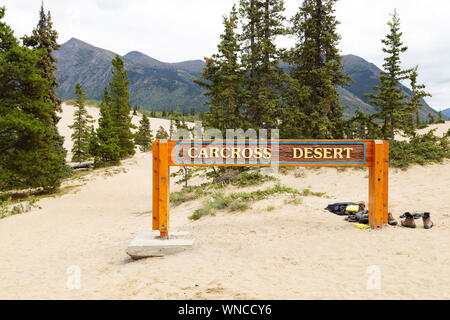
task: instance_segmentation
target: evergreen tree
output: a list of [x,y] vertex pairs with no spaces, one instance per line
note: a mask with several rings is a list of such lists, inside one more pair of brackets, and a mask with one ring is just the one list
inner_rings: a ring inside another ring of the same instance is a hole
[[422,127],[421,118],[420,120],[419,112],[416,112],[416,128],[419,129]]
[[344,73],[338,48],[340,37],[336,30],[339,23],[336,19],[334,6],[337,0],[304,0],[298,12],[291,20],[292,26],[290,32],[296,40],[295,47],[287,53],[286,60],[291,66],[290,76],[285,95],[287,107],[283,119],[285,132],[281,135],[286,138],[343,138],[344,124],[342,119],[343,109],[338,98],[337,85],[347,85],[351,78]]
[[133,115],[137,115],[137,111],[140,109],[138,105],[134,105],[132,109],[133,111]]
[[246,75],[244,79],[245,99],[242,103],[247,122],[244,128],[250,127],[256,129],[264,128],[269,129],[278,128],[278,122],[282,105],[280,93],[285,79],[284,71],[279,66],[282,54],[277,48],[275,43],[277,38],[286,33],[284,25],[284,0],[241,0],[239,12],[243,23],[242,32],[240,39],[243,43],[242,50],[241,62]]
[[75,92],[77,97],[76,99],[75,106],[77,109],[74,114],[74,124],[68,127],[74,130],[74,131],[71,137],[73,142],[72,155],[72,162],[82,162],[90,158],[89,148],[91,129],[92,117],[88,113],[85,107],[86,96],[82,89],[81,85],[77,83]]
[[379,125],[372,120],[374,119],[373,115],[369,115],[365,114],[359,110],[355,110],[355,116],[346,122],[346,127],[350,127],[354,124],[356,124],[355,130],[351,134],[347,136],[347,138],[356,139],[354,138],[361,139],[377,139],[381,135],[381,131]]
[[[431,94],[424,91],[425,85],[421,85],[417,84],[418,70],[418,66],[414,67],[409,76],[412,93],[408,105],[407,105],[409,121],[404,121],[410,124],[409,126],[405,126],[405,131],[413,135],[414,135],[416,129],[420,124],[419,109],[425,105],[420,100],[426,97],[431,97]],[[416,122],[415,124],[414,118],[416,118]]]
[[170,123],[169,134],[169,138],[172,139],[174,134],[175,130],[174,120],[173,120],[171,115]]
[[206,66],[200,80],[193,80],[198,84],[207,90],[205,96],[209,98],[206,104],[209,108],[209,112],[205,114],[203,126],[207,128],[215,128],[221,130],[224,135],[226,130],[243,126],[242,116],[240,113],[240,106],[242,102],[243,86],[243,79],[244,75],[239,60],[240,47],[238,41],[236,32],[238,15],[234,6],[229,16],[224,16],[223,19],[225,30],[221,36],[221,41],[218,47],[218,53],[209,58],[205,58],[206,62]]
[[149,118],[145,115],[147,114],[143,113],[140,123],[139,129],[135,136],[135,144],[140,146],[140,149],[143,153],[152,149],[153,136],[151,128]]
[[110,108],[111,116],[119,143],[120,153],[121,158],[133,155],[135,153],[134,146],[133,135],[130,128],[135,128],[131,122],[130,109],[128,102],[129,98],[128,86],[129,84],[127,73],[124,69],[124,62],[118,55],[112,60],[113,70],[113,78],[110,84],[110,102],[111,100]]
[[438,114],[438,118],[437,123],[445,123],[445,119],[444,121],[442,111],[439,111]]
[[408,96],[405,94],[400,86],[400,81],[407,79],[412,70],[402,70],[400,66],[401,62],[400,58],[400,54],[406,51],[407,47],[403,45],[401,40],[402,32],[400,32],[400,20],[396,10],[392,16],[392,20],[388,22],[390,32],[382,42],[385,46],[382,51],[388,54],[383,65],[384,70],[380,74],[380,79],[381,85],[373,86],[378,92],[374,94],[365,94],[372,99],[368,102],[381,110],[375,116],[383,121],[382,134],[384,139],[394,139],[394,133],[395,129],[406,129],[405,125],[406,115],[410,113],[408,111],[407,100]]
[[48,97],[50,82],[38,66],[47,52],[44,48],[29,48],[20,46],[10,27],[2,21],[5,15],[5,8],[0,6],[0,191],[24,188],[42,188],[47,192],[55,191],[59,186],[63,176],[64,154],[55,146],[56,136],[53,118],[55,107]]
[[23,45],[33,48],[42,50],[42,54],[40,59],[37,63],[37,67],[48,82],[47,90],[44,94],[44,99],[52,104],[53,108],[52,112],[53,128],[55,132],[53,139],[55,146],[54,152],[58,153],[62,159],[64,165],[67,152],[63,147],[64,139],[58,132],[57,124],[61,118],[56,114],[62,111],[61,106],[61,100],[57,98],[56,89],[59,85],[56,78],[55,72],[57,69],[57,64],[58,60],[53,56],[53,52],[59,50],[60,46],[57,42],[58,35],[57,31],[53,29],[53,23],[51,17],[50,10],[45,14],[43,3],[42,2],[39,17],[39,21],[36,27],[32,32],[32,35],[22,37]]
[[165,129],[161,126],[160,126],[156,133],[156,139],[169,139],[169,135]]
[[95,133],[91,138],[89,149],[90,154],[94,156],[94,166],[97,167],[108,165],[114,165],[119,163],[121,155],[120,154],[119,139],[116,134],[116,131],[114,126],[114,122],[111,116],[111,100],[107,88],[104,89],[104,95],[100,107],[100,117],[98,121],[98,128]]

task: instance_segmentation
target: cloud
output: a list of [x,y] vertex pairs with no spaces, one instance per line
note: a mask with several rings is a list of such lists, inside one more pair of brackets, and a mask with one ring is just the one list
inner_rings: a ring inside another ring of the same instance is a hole
[[[75,37],[92,44],[122,54],[135,50],[143,52],[161,61],[174,62],[185,60],[201,59],[214,53],[223,30],[222,15],[227,14],[236,0],[44,0],[45,10],[51,10],[53,19],[60,36],[60,43]],[[448,79],[450,68],[450,22],[447,16],[450,8],[450,1],[446,0],[425,1],[421,0],[340,0],[336,6],[336,14],[341,23],[337,29],[342,36],[340,47],[342,54],[356,54],[380,67],[384,63],[381,40],[388,32],[387,22],[396,7],[400,15],[404,42],[410,48],[402,57],[403,67],[408,68],[419,64],[419,81],[426,84],[433,97],[426,100],[434,107],[450,107],[450,93]],[[25,34],[29,34],[37,22],[41,0],[3,0],[0,5],[4,4],[8,8],[6,19],[19,37]],[[286,0],[286,16],[290,17],[296,12],[302,1],[296,0]],[[288,39],[279,39],[283,46],[289,45],[293,42]]]
[[126,5],[127,2],[122,0],[96,0],[97,5],[99,9],[107,9],[112,10],[116,9],[121,8]]

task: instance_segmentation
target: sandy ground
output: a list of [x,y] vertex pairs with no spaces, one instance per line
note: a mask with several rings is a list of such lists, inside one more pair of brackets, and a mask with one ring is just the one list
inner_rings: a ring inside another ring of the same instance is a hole
[[[69,104],[63,103],[62,106],[63,111],[60,115],[61,118],[58,124],[58,128],[61,135],[65,136],[64,147],[68,152],[66,157],[67,161],[71,161],[73,144],[71,138],[73,130],[68,127],[73,124],[74,118],[75,107]],[[163,126],[166,131],[169,132],[170,126],[170,122],[167,120],[156,118],[150,118],[150,125],[154,136],[156,136],[156,133],[160,126]],[[100,110],[98,107],[88,106],[86,108],[89,115],[91,115],[94,121],[94,128],[98,128],[98,119],[100,115]],[[142,117],[142,114],[138,112],[137,116],[132,116],[132,122],[137,128],[139,125],[139,123]]]
[[[431,130],[435,130],[434,134],[441,137],[449,130],[450,126],[450,121],[446,121],[445,124],[432,124],[425,128],[421,129],[416,132],[419,134],[425,134],[431,131]],[[395,139],[400,141],[404,141],[409,140],[409,138],[399,133],[395,134]]]
[[[171,230],[190,231],[195,242],[194,249],[170,256],[131,261],[125,252],[128,244],[138,232],[151,230],[151,153],[138,153],[134,158],[124,161],[120,167],[95,171],[82,178],[67,183],[78,187],[68,194],[59,197],[43,199],[39,203],[42,209],[0,220],[0,299],[450,299],[450,162],[422,167],[416,166],[407,171],[390,170],[390,210],[397,218],[405,211],[418,212],[429,211],[436,226],[430,230],[423,229],[421,220],[416,220],[418,228],[387,227],[376,231],[358,229],[340,217],[323,210],[327,204],[340,201],[367,201],[368,185],[368,170],[325,168],[306,169],[298,168],[285,176],[278,175],[281,183],[301,190],[307,188],[319,192],[327,192],[328,197],[305,197],[302,206],[284,205],[285,196],[277,196],[254,204],[253,208],[241,213],[224,212],[193,222],[187,218],[203,201],[197,200],[171,208]],[[380,289],[372,289],[366,285],[374,275],[371,270],[380,275]],[[80,273],[80,289],[70,286],[78,269]],[[272,212],[265,209],[270,205],[276,207]],[[172,185],[172,191],[180,187]]]

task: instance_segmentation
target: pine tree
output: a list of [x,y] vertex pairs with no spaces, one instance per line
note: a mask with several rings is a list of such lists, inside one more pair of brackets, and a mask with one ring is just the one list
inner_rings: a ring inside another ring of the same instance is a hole
[[292,27],[290,32],[296,40],[295,47],[287,53],[286,60],[291,66],[290,77],[285,93],[288,106],[284,117],[285,127],[290,131],[282,135],[287,138],[343,138],[344,124],[342,118],[343,108],[340,104],[337,90],[337,86],[347,85],[351,78],[344,73],[338,48],[340,37],[336,30],[339,23],[334,15],[335,11],[334,6],[337,0],[304,0],[298,12],[291,20]]
[[347,135],[347,139],[348,138],[356,139],[354,138],[363,139],[374,139],[378,138],[381,134],[380,128],[378,124],[373,121],[373,115],[369,115],[365,114],[359,110],[355,110],[355,116],[346,122],[346,127],[350,127],[355,123],[357,127],[356,130],[349,135]]
[[47,90],[44,94],[44,99],[53,105],[52,113],[54,136],[54,140],[55,148],[54,152],[58,153],[61,157],[64,165],[67,152],[63,147],[64,139],[58,132],[57,123],[59,122],[60,118],[57,113],[62,111],[61,106],[61,100],[57,98],[56,89],[59,85],[55,73],[57,69],[57,64],[58,60],[53,56],[53,52],[59,50],[60,46],[57,42],[58,36],[57,31],[53,29],[53,24],[50,11],[45,14],[43,3],[42,2],[39,17],[39,21],[36,27],[32,32],[32,35],[22,37],[23,45],[33,48],[42,50],[41,59],[37,62],[37,67],[41,72],[43,77],[49,82]]
[[245,73],[244,84],[246,98],[243,103],[247,122],[245,128],[250,127],[257,130],[261,128],[268,129],[278,128],[278,121],[281,112],[282,102],[280,93],[285,79],[285,74],[279,64],[282,54],[276,47],[276,39],[286,33],[284,25],[284,0],[241,0],[239,12],[243,23],[242,32],[240,39],[243,43],[241,61]]
[[[411,70],[409,77],[411,88],[412,94],[407,105],[409,121],[405,121],[405,124],[409,122],[409,126],[405,125],[405,131],[413,135],[414,135],[417,128],[420,124],[419,109],[425,105],[420,101],[426,97],[431,97],[431,94],[427,93],[422,89],[425,89],[425,85],[421,84],[422,85],[417,84],[418,72],[418,66],[417,66]],[[416,118],[416,122],[415,124],[414,118]]]
[[416,112],[416,129],[420,129],[422,125],[421,118],[420,120],[419,112]]
[[2,21],[5,15],[6,8],[0,6],[0,191],[25,188],[42,188],[47,192],[55,191],[59,186],[63,176],[64,154],[58,151],[55,144],[56,136],[53,117],[56,106],[48,99],[50,82],[38,66],[46,52],[44,48],[31,48],[20,46],[10,27]]
[[116,131],[114,126],[114,122],[111,116],[111,99],[107,88],[105,88],[103,98],[100,107],[100,117],[98,121],[98,128],[95,134],[91,136],[89,147],[89,153],[94,156],[94,166],[97,167],[108,165],[114,165],[119,163],[121,155],[120,154],[119,139],[116,134]]
[[124,69],[124,62],[118,55],[112,60],[113,70],[113,78],[110,84],[110,102],[111,100],[110,108],[111,116],[117,136],[119,140],[120,156],[122,158],[133,155],[135,154],[133,136],[130,128],[135,128],[131,122],[130,109],[128,102],[129,98],[128,86],[129,84],[127,73]]
[[206,128],[215,128],[221,130],[225,136],[226,129],[236,128],[243,125],[243,119],[240,113],[240,106],[242,102],[243,86],[243,79],[244,75],[239,60],[240,47],[238,41],[236,32],[238,15],[234,5],[229,16],[224,16],[223,19],[225,30],[221,36],[221,41],[218,47],[218,53],[209,58],[205,58],[206,66],[200,80],[193,80],[198,84],[207,90],[205,96],[209,98],[206,104],[209,108],[209,112],[205,114],[203,126]]
[[149,118],[145,115],[147,114],[143,113],[140,123],[139,129],[135,136],[135,144],[140,146],[140,149],[143,153],[152,149],[153,136],[151,128]]
[[138,105],[134,105],[132,109],[133,111],[133,115],[137,115],[137,113],[139,110],[140,109]]
[[90,140],[92,117],[88,113],[85,107],[86,96],[82,89],[81,85],[77,82],[75,91],[77,98],[76,97],[75,108],[77,108],[74,114],[74,124],[68,127],[74,130],[74,132],[71,137],[73,142],[72,155],[72,162],[82,162],[90,158],[89,149],[89,144]]
[[169,135],[165,129],[161,126],[160,126],[156,133],[156,139],[169,139]]
[[400,20],[396,10],[392,16],[392,20],[388,22],[390,32],[382,42],[385,46],[382,51],[388,54],[383,65],[384,70],[380,74],[380,79],[381,85],[373,86],[378,92],[374,94],[365,94],[371,99],[368,103],[376,106],[381,110],[375,116],[383,121],[382,133],[384,139],[394,139],[394,133],[395,129],[404,129],[406,116],[408,113],[407,100],[408,96],[405,94],[400,86],[400,81],[407,79],[412,70],[402,70],[400,66],[401,62],[400,58],[400,54],[405,52],[407,48],[401,41],[402,32],[400,32]]
[[442,111],[439,111],[438,114],[438,118],[436,123],[445,123],[445,119],[444,121]]
[[170,119],[169,136],[169,137],[171,140],[173,136],[175,131],[174,127],[174,123],[173,119]]

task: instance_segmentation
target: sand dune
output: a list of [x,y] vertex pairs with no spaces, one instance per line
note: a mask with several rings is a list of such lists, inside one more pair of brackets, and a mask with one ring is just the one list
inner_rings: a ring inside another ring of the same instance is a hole
[[[418,135],[419,134],[425,134],[431,131],[431,130],[435,130],[434,133],[437,136],[442,137],[450,128],[450,121],[446,121],[445,123],[441,124],[432,124],[425,128],[417,130]],[[405,141],[409,139],[408,137],[404,136],[401,134],[396,134],[394,139],[401,141]]]
[[[254,204],[252,209],[239,213],[221,213],[193,222],[186,218],[201,205],[202,199],[171,208],[171,230],[190,231],[195,241],[194,249],[176,255],[135,261],[130,260],[124,251],[136,233],[151,230],[151,153],[138,153],[134,158],[126,160],[120,167],[98,170],[66,184],[81,185],[69,194],[60,197],[43,199],[39,203],[42,209],[0,220],[0,299],[276,299],[450,299],[450,204],[448,200],[450,187],[450,162],[426,166],[415,166],[408,171],[390,170],[390,209],[396,218],[406,211],[430,211],[436,227],[425,231],[420,220],[416,230],[390,226],[376,231],[359,229],[322,209],[330,202],[367,200],[367,170],[325,168],[311,169],[299,168],[285,176],[276,174],[282,183],[300,190],[304,188],[327,193],[328,197],[305,197],[302,206],[284,205],[285,196],[279,196]],[[371,265],[381,272],[381,290],[368,290],[367,283]],[[67,287],[72,265],[81,271],[81,289],[71,289]],[[70,107],[65,105],[62,126],[68,123]],[[153,130],[158,127],[159,119],[151,119]],[[275,210],[266,212],[267,205],[275,205]],[[173,184],[172,191],[181,187]]]
[[[63,111],[60,115],[61,119],[58,124],[58,129],[61,135],[65,137],[64,146],[68,152],[66,157],[67,161],[70,161],[72,156],[71,150],[73,146],[71,136],[74,131],[68,127],[73,124],[74,118],[75,107],[71,104],[63,103],[62,106]],[[162,125],[166,131],[169,132],[170,126],[170,121],[164,119],[154,118],[150,118],[150,125],[154,136],[156,136],[156,132]],[[86,108],[88,112],[92,117],[94,121],[94,128],[98,128],[98,120],[100,116],[100,110],[98,107],[88,106]],[[138,127],[142,116],[138,111],[138,115],[132,117],[132,123]]]

